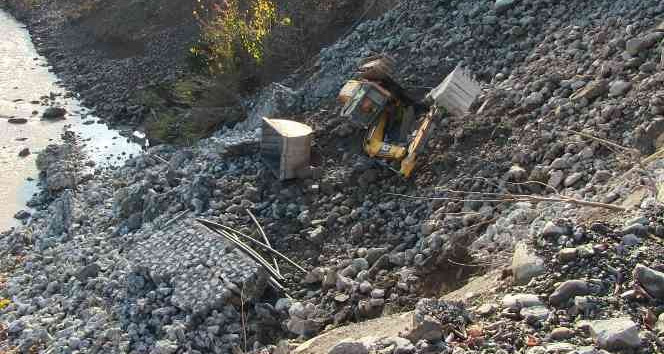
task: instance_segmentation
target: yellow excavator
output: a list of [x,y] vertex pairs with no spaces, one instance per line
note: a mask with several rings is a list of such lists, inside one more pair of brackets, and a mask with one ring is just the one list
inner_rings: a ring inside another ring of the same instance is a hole
[[397,171],[406,178],[410,177],[415,167],[417,155],[421,153],[425,145],[433,124],[433,120],[437,114],[432,110],[426,114],[415,133],[411,129],[415,116],[415,102],[402,88],[397,82],[392,74],[393,62],[387,57],[367,59],[359,68],[359,77],[346,83],[341,90],[338,99],[343,105],[340,115],[367,130],[367,134],[363,146],[364,150],[369,156],[401,164]]
[[397,168],[390,167],[404,177],[409,179],[415,168],[418,155],[422,154],[434,125],[435,121],[441,118],[443,113],[464,114],[479,92],[479,85],[470,80],[457,68],[436,88],[429,93],[425,100],[430,104],[430,110],[420,119],[418,127],[414,129],[416,107],[418,103],[410,97],[394,77],[394,60],[385,56],[368,58],[360,64],[357,78],[349,81],[343,86],[338,96],[338,100],[342,104],[341,115],[367,131],[363,146],[364,151],[371,157],[398,164]]

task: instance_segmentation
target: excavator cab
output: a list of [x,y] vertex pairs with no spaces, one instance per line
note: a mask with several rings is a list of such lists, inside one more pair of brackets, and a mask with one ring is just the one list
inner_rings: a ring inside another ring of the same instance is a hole
[[390,102],[392,95],[381,87],[374,83],[366,81],[350,80],[343,87],[339,95],[339,100],[343,105],[340,115],[345,118],[365,129],[372,125],[380,116],[383,113]]

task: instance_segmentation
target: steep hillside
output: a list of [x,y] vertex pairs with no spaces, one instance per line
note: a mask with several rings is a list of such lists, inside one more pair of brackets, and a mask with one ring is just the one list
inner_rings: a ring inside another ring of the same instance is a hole
[[[664,4],[658,1],[503,0],[403,1],[382,16],[362,22],[348,34],[320,52],[317,62],[262,90],[246,106],[248,119],[234,129],[225,128],[188,149],[159,145],[114,171],[103,171],[78,185],[78,195],[68,192],[37,198],[41,209],[25,226],[3,234],[2,251],[6,285],[0,287],[0,295],[11,300],[0,312],[0,321],[7,323],[5,346],[52,351],[163,353],[250,351],[284,353],[306,339],[344,324],[414,310],[414,321],[400,337],[358,339],[362,336],[324,348],[328,353],[511,353],[601,353],[606,350],[628,353],[662,352],[664,281],[660,258],[664,233],[661,192],[662,160],[659,151],[664,140],[664,76],[663,70]],[[413,179],[407,181],[365,156],[359,148],[364,133],[339,118],[334,96],[362,58],[376,51],[395,57],[401,78],[419,98],[461,62],[477,75],[484,91],[469,115],[441,119]],[[278,181],[260,161],[256,129],[259,116],[288,117],[314,127],[314,172],[309,179]],[[245,208],[253,211],[275,248],[308,270],[281,265],[286,289],[268,288],[264,271],[195,223],[198,216],[253,235],[257,228]],[[460,304],[444,296],[486,272],[491,286],[476,286],[454,293]]]

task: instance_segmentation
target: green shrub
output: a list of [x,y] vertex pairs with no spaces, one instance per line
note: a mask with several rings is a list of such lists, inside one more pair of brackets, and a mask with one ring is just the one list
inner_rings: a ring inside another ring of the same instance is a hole
[[200,67],[207,68],[210,72],[218,74],[235,74],[239,72],[241,67],[254,66],[260,66],[264,60],[264,43],[275,25],[289,25],[290,21],[287,17],[278,22],[277,9],[275,3],[271,0],[249,0],[241,5],[239,0],[226,0],[221,4],[213,3],[207,6],[199,0],[198,10],[194,11],[194,15],[198,21],[201,29],[201,39],[190,50],[191,62]]

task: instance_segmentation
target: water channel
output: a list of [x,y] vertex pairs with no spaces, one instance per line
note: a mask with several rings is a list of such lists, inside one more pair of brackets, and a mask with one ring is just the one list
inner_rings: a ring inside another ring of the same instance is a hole
[[[68,92],[58,83],[58,78],[51,71],[46,59],[38,54],[30,36],[24,25],[7,13],[0,10],[0,220],[0,230],[4,230],[19,223],[12,217],[19,209],[27,209],[25,203],[37,190],[37,170],[35,164],[37,153],[49,144],[57,143],[65,129],[77,132],[85,142],[85,150],[99,168],[122,163],[127,157],[141,153],[141,146],[120,135],[117,131],[108,129],[105,124],[101,124],[90,110],[82,106],[72,93]],[[53,103],[68,110],[65,120],[47,121],[42,119],[42,113]],[[19,152],[27,147],[31,154],[24,157],[19,156]],[[20,124],[15,124],[16,118],[26,118],[27,122]]]

